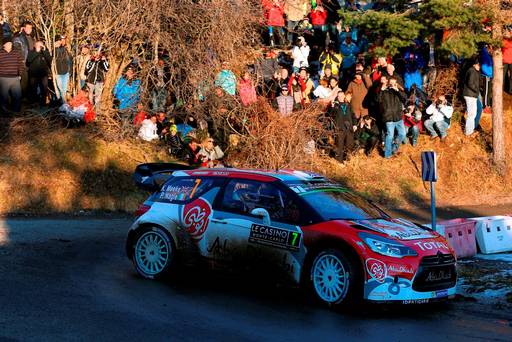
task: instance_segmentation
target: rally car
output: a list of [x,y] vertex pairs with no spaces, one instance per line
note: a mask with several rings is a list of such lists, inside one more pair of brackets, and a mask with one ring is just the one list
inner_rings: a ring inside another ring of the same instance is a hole
[[455,253],[443,237],[426,227],[401,219],[392,218],[375,205],[334,182],[315,174],[290,170],[269,171],[233,169],[175,169],[184,167],[168,164],[145,164],[138,167],[135,177],[139,186],[154,192],[137,211],[138,217],[129,230],[126,246],[127,254],[142,277],[153,279],[171,273],[177,262],[205,261],[209,265],[225,265],[266,270],[265,275],[287,280],[294,284],[306,286],[321,302],[334,306],[360,299],[383,302],[420,303],[449,298],[455,295],[457,277]]

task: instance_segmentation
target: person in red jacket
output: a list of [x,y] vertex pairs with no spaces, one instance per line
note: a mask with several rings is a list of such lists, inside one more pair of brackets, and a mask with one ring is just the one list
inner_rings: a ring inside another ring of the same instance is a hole
[[327,28],[326,22],[327,18],[327,11],[319,4],[315,9],[311,11],[310,15],[311,23],[313,26],[315,43],[320,46],[324,46],[325,44]]
[[283,1],[279,0],[273,0],[272,2],[264,1],[263,4],[266,13],[267,23],[269,29],[270,45],[273,46],[280,45],[284,45],[284,28],[285,24],[284,13],[284,5]]
[[512,38],[510,32],[509,32],[507,37],[503,40],[502,54],[503,52],[503,70],[504,74],[503,83],[504,89],[507,93],[512,94]]

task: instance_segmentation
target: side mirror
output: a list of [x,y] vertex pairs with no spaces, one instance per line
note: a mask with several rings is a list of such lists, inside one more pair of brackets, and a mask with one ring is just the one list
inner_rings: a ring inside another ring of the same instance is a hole
[[265,225],[271,225],[271,221],[270,216],[267,210],[262,208],[256,208],[251,211],[251,215],[257,216],[262,218],[264,226]]

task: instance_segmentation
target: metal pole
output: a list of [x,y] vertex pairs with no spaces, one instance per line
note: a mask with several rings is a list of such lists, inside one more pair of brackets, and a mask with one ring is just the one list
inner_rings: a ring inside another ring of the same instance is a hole
[[431,188],[431,204],[432,222],[432,230],[435,231],[436,231],[436,216],[435,197],[435,182],[430,182]]

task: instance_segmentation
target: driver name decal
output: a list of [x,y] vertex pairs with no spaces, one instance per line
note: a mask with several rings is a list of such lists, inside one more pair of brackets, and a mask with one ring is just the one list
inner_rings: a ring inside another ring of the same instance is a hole
[[374,279],[381,283],[383,283],[385,279],[387,276],[387,266],[382,261],[375,259],[371,258],[366,260],[366,265],[369,275]]
[[273,246],[279,248],[294,250],[298,250],[300,245],[301,237],[301,233],[278,228],[255,224],[253,224],[250,231],[249,242],[253,243],[266,245]]
[[201,240],[205,232],[209,222],[209,218],[211,214],[212,210],[210,204],[206,201],[200,198],[196,200],[186,205],[185,205],[183,213],[183,224],[192,238],[197,241]]

